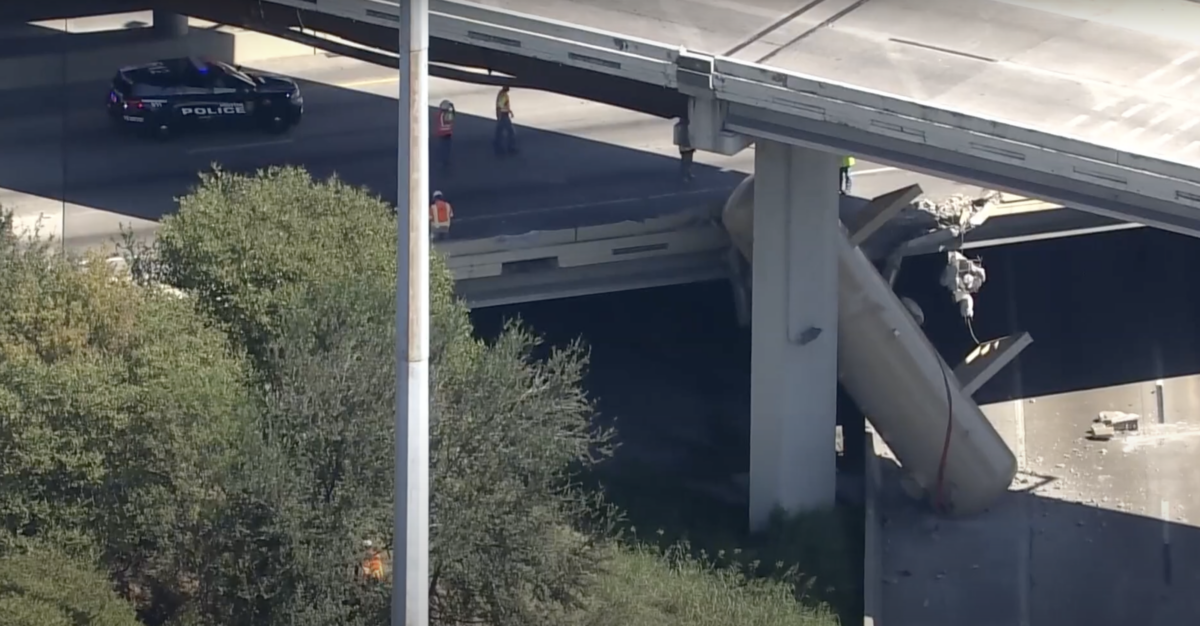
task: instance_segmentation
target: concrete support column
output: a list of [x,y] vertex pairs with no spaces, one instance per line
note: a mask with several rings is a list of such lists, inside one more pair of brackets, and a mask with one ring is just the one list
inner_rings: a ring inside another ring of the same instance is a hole
[[839,234],[839,156],[760,139],[755,156],[752,337],[750,523],[752,529],[760,529],[777,506],[790,513],[820,509],[834,505],[836,476],[835,449],[837,394],[838,302],[837,238]]
[[188,32],[188,18],[186,15],[160,10],[154,10],[152,13],[152,22],[153,28],[157,34],[166,38],[178,38],[187,36]]

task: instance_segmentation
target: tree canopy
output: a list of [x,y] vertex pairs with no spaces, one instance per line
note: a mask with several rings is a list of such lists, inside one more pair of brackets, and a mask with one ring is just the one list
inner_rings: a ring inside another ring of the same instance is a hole
[[40,545],[35,552],[11,552],[0,556],[0,623],[9,626],[139,626],[133,607],[114,592],[106,575],[87,561],[66,554],[47,545]]
[[[76,607],[73,624],[128,626],[131,608],[110,596],[105,574],[149,626],[378,626],[387,623],[391,585],[362,576],[367,541],[391,553],[396,357],[395,308],[396,220],[391,207],[366,191],[334,179],[317,181],[299,168],[276,168],[250,175],[209,172],[163,223],[156,243],[127,249],[128,273],[98,257],[75,259],[53,254],[49,245],[10,237],[7,221],[0,227],[0,377],[0,616],[9,606],[27,621],[57,625],[64,607]],[[453,294],[453,277],[437,254],[431,260],[431,603],[433,623],[443,626],[677,626],[828,624],[826,616],[800,607],[788,583],[755,580],[736,569],[715,569],[702,559],[627,545],[609,534],[612,517],[599,496],[580,487],[578,476],[612,451],[611,434],[593,426],[593,405],[581,386],[589,354],[580,342],[546,351],[533,331],[514,321],[491,342],[475,338],[466,307]],[[43,564],[63,563],[52,575]]]
[[[274,467],[241,474],[272,477],[244,488],[262,503],[277,533],[287,526],[300,533],[281,543],[291,546],[302,535],[320,547],[311,571],[300,578],[294,562],[279,572],[283,589],[319,589],[318,571],[346,571],[359,540],[370,539],[391,546],[394,417],[396,220],[391,206],[335,179],[315,182],[302,170],[281,167],[248,177],[219,172],[206,175],[195,192],[181,200],[179,214],[165,219],[158,240],[159,278],[194,295],[199,306],[230,330],[236,344],[254,356],[260,375],[270,384],[259,426],[261,452],[251,458]],[[436,257],[432,283],[431,416],[432,497],[431,596],[439,623],[556,624],[564,607],[578,604],[580,591],[598,569],[592,539],[582,531],[594,510],[572,476],[605,451],[606,434],[591,427],[591,406],[579,384],[587,354],[572,345],[539,362],[530,356],[538,340],[516,324],[489,346],[473,337],[467,311],[454,296],[452,277]],[[315,603],[297,595],[286,618]],[[262,583],[262,575],[239,582],[243,590]],[[329,588],[325,597],[340,600],[346,590]]]
[[227,341],[187,300],[160,290],[138,288],[100,258],[66,259],[48,254],[48,243],[24,241],[10,234],[0,239],[0,341],[0,500],[1,545],[33,537],[82,545],[96,542],[117,579],[144,595],[175,584],[183,568],[177,538],[192,531],[205,504],[214,500],[213,482],[241,437],[245,414],[254,404],[246,382],[249,371],[244,360],[229,350]]

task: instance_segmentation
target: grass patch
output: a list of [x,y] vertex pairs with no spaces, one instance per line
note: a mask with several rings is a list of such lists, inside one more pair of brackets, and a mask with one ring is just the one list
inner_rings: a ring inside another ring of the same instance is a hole
[[639,545],[614,546],[604,573],[597,580],[588,598],[589,605],[578,626],[833,626],[839,622],[828,609],[808,607],[795,601],[793,586],[783,581],[748,576],[734,564],[718,565],[692,555],[684,544],[663,552],[655,546]]
[[[628,559],[630,568],[650,567],[640,562],[653,550],[671,567],[683,594],[701,584],[696,577],[711,577],[707,584],[745,588],[746,598],[760,598],[773,608],[762,607],[763,615],[777,615],[777,621],[753,622],[738,619],[727,623],[800,624],[834,624],[855,622],[862,617],[863,518],[861,509],[841,507],[825,512],[789,517],[776,515],[763,533],[749,534],[746,506],[700,492],[689,482],[706,472],[701,468],[683,475],[669,475],[623,464],[618,472],[613,466],[593,477],[610,502],[624,512],[623,527],[632,553],[615,557],[618,565]],[[782,588],[793,613],[774,605]],[[643,592],[653,597],[656,592],[649,588]]]

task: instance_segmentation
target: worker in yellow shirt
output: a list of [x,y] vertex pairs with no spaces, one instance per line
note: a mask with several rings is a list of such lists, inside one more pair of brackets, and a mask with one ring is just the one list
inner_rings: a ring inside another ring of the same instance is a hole
[[514,155],[517,151],[514,128],[512,123],[513,115],[509,94],[510,88],[507,86],[503,86],[497,96],[496,107],[497,124],[495,129],[494,146],[497,156]]
[[453,209],[451,204],[445,200],[444,195],[439,191],[435,191],[433,195],[433,201],[430,206],[430,232],[432,239],[437,240],[444,239],[448,237],[453,215]]
[[849,194],[851,189],[851,168],[855,165],[856,161],[853,156],[844,156],[840,168],[840,185],[841,195]]
[[435,132],[438,142],[439,159],[443,170],[449,171],[451,166],[452,143],[453,129],[455,118],[455,108],[452,102],[444,99],[439,106],[436,119]]

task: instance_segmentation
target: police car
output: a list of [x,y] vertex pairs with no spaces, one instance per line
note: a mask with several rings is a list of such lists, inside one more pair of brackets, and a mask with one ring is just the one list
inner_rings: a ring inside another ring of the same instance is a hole
[[296,81],[286,77],[244,69],[218,61],[193,58],[177,58],[121,68],[113,79],[107,102],[108,115],[118,127],[135,130],[154,137],[167,138],[188,131],[221,128],[260,129],[280,134],[300,122],[305,107]]

